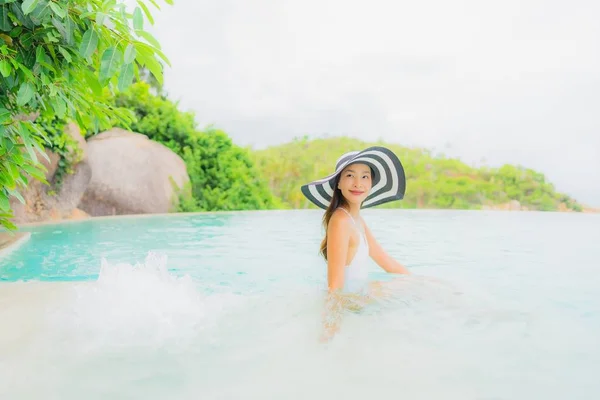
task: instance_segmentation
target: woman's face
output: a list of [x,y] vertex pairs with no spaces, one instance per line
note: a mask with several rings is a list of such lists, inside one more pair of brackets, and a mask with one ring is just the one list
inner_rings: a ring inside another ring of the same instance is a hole
[[371,169],[365,164],[351,164],[342,171],[338,185],[338,187],[346,200],[351,203],[360,205],[367,198],[372,186],[372,182]]

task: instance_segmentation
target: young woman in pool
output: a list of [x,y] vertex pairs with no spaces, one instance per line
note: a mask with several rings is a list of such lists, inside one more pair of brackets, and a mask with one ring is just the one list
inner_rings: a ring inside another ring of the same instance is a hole
[[370,257],[384,270],[390,273],[409,274],[407,268],[387,254],[375,238],[360,214],[361,208],[371,207],[403,198],[405,190],[405,176],[401,162],[393,152],[386,148],[377,146],[344,154],[338,159],[334,173],[324,178],[302,186],[301,190],[306,197],[325,211],[323,222],[325,230],[325,236],[321,244],[320,252],[327,262],[327,271],[328,293],[326,304],[324,325],[326,338],[331,337],[339,328],[339,322],[343,309],[357,310],[381,295],[382,286],[377,282],[368,282],[367,262]]

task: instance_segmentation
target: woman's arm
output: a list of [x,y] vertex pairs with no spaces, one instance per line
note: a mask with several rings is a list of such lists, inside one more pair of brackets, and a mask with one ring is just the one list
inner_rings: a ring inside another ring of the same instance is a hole
[[369,254],[372,259],[383,269],[389,273],[410,274],[409,270],[404,266],[389,255],[388,255],[382,247],[377,241],[366,224],[363,219],[363,223],[369,246]]
[[328,292],[325,301],[325,305],[323,315],[323,333],[322,340],[327,341],[332,338],[339,329],[341,322],[341,318],[344,306],[344,300],[341,290],[344,285],[344,271],[349,243],[349,231],[346,226],[348,222],[343,214],[339,213],[334,213],[330,219],[327,231],[327,248]]
[[327,232],[327,256],[328,278],[328,288],[330,293],[341,290],[344,284],[344,269],[349,245],[350,233],[347,225],[348,223],[346,216],[339,212],[333,214],[329,222]]

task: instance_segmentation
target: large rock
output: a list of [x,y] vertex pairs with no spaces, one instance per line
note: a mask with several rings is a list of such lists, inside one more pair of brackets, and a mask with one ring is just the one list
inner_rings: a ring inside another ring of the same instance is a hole
[[73,172],[63,177],[58,193],[53,198],[52,208],[61,214],[70,214],[76,209],[82,198],[92,178],[92,170],[89,162],[87,144],[77,125],[70,122],[66,128],[66,132],[70,134],[76,141],[79,152],[76,157],[77,161],[73,168]]
[[13,222],[18,223],[39,222],[48,220],[71,219],[85,218],[87,215],[77,208],[91,178],[91,169],[87,161],[87,148],[86,143],[77,125],[71,122],[64,130],[77,142],[77,146],[68,156],[73,164],[71,174],[64,175],[59,183],[57,173],[60,156],[47,149],[45,151],[48,156],[49,162],[39,155],[38,157],[46,169],[46,179],[50,185],[45,185],[31,177],[27,188],[21,193],[25,201],[24,205],[16,199],[11,197],[11,205],[14,215]]
[[186,165],[180,157],[167,147],[141,134],[115,128],[90,138],[87,143],[87,154],[92,173],[92,179],[79,205],[80,209],[93,216],[154,213],[166,213],[174,210],[178,199],[178,193],[189,181]]

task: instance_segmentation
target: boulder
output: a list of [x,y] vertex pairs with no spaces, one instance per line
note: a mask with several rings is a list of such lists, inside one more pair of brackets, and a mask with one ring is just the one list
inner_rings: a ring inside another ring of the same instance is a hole
[[77,125],[73,123],[69,123],[66,128],[66,132],[77,141],[78,154],[70,157],[76,158],[72,173],[64,176],[60,185],[57,195],[52,198],[51,208],[55,209],[58,213],[69,217],[78,206],[92,178],[92,171],[88,159],[88,153],[87,144]]
[[38,157],[46,169],[46,179],[50,185],[46,185],[32,178],[29,179],[29,185],[21,193],[25,201],[24,205],[15,198],[11,198],[11,205],[14,215],[13,222],[18,223],[40,222],[47,220],[82,218],[86,215],[76,208],[84,193],[91,178],[91,169],[87,161],[87,150],[86,143],[77,125],[70,122],[65,128],[65,132],[69,134],[77,143],[77,147],[68,156],[72,164],[73,173],[64,175],[61,182],[57,182],[57,172],[60,156],[47,149],[45,151],[50,161],[45,160],[42,156]]
[[78,208],[92,216],[157,213],[167,213],[175,210],[179,191],[183,189],[189,181],[186,165],[181,157],[165,146],[149,139],[146,135],[115,128],[89,138],[87,144],[87,160],[91,167],[92,177]]
[[519,201],[517,200],[510,200],[508,204],[508,210],[513,211],[520,211],[521,209],[521,205]]

